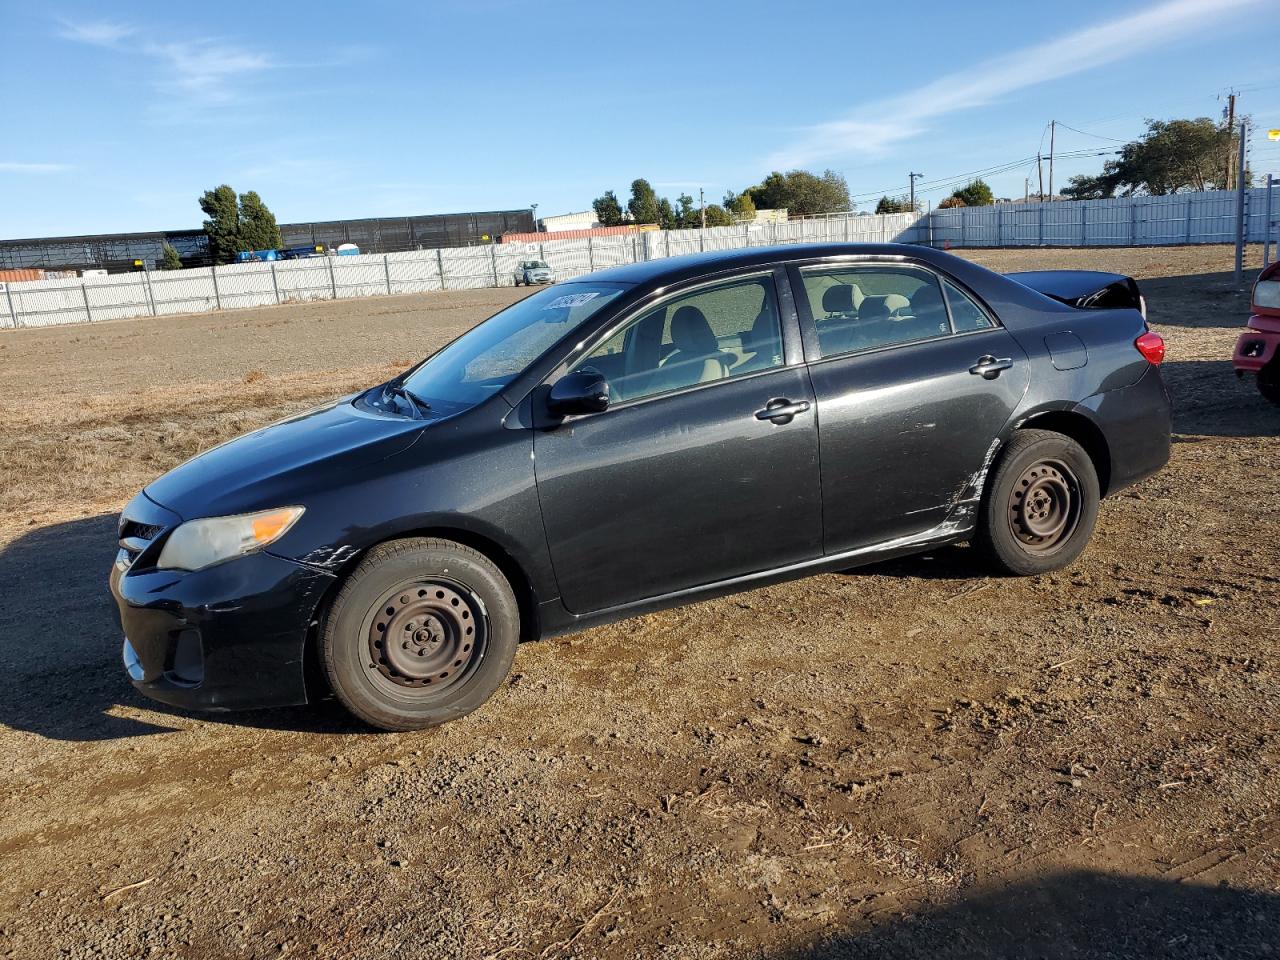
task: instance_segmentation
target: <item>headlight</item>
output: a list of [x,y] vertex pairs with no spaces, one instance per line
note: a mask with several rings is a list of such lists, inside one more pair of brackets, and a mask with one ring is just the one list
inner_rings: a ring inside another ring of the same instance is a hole
[[1280,308],[1280,281],[1272,280],[1258,281],[1254,289],[1253,302],[1255,306],[1271,309]]
[[163,569],[197,570],[259,550],[283,536],[303,514],[304,507],[294,506],[235,516],[199,519],[181,524],[167,539],[157,562],[157,567]]

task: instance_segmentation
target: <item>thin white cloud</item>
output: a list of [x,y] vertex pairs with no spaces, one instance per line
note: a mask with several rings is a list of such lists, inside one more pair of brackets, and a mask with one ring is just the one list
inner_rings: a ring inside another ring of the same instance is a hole
[[63,172],[73,169],[71,165],[62,163],[21,162],[11,161],[0,161],[0,173],[35,174],[43,174]]
[[273,65],[268,56],[218,44],[214,41],[203,40],[188,42],[148,43],[142,47],[143,52],[160,61],[165,69],[165,80],[195,98],[208,102],[228,102],[236,97],[235,81],[248,75],[270,69]]
[[1258,5],[1264,0],[1169,0],[1128,16],[1117,18],[956,71],[906,93],[878,102],[863,104],[841,119],[811,126],[796,141],[771,155],[766,162],[772,169],[798,167],[837,157],[884,154],[890,146],[925,133],[931,121],[956,111],[983,106],[1022,89],[1125,59],[1205,28],[1216,28],[1241,8]]
[[111,47],[138,31],[134,26],[110,21],[76,21],[62,20],[60,35],[65,39],[97,46]]
[[152,60],[158,69],[154,85],[165,91],[179,90],[189,99],[209,104],[228,103],[237,99],[237,82],[277,66],[267,55],[208,38],[181,40],[163,39],[129,25],[112,21],[63,21],[59,36],[71,41],[106,48]]

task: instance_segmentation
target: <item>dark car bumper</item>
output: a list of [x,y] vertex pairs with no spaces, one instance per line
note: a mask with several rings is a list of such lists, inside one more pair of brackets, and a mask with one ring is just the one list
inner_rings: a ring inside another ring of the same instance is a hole
[[1135,384],[1090,396],[1079,405],[1089,413],[1104,435],[1110,456],[1110,473],[1105,494],[1111,494],[1157,472],[1169,461],[1171,446],[1171,406],[1169,396],[1157,366],[1151,366]]
[[118,606],[125,639],[123,652],[125,667],[135,687],[149,697],[180,708],[224,710],[297,704],[307,702],[303,657],[308,628],[323,592],[333,579],[330,574],[262,552],[195,572],[130,568],[123,550],[110,572],[110,588]]

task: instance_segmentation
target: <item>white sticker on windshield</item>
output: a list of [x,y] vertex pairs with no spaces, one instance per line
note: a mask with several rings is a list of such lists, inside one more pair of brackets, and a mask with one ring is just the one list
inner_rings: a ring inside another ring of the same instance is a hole
[[542,308],[544,310],[548,310],[562,308],[571,308],[579,306],[599,296],[599,291],[573,294],[560,296]]

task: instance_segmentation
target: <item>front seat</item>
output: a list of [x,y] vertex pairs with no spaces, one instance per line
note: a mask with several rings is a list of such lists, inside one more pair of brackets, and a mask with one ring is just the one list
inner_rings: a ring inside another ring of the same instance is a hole
[[675,349],[662,362],[660,379],[663,390],[671,390],[728,377],[731,358],[720,351],[718,342],[703,312],[693,305],[683,305],[676,310],[671,321],[671,337]]

